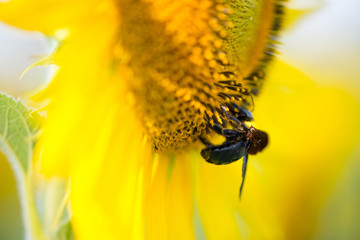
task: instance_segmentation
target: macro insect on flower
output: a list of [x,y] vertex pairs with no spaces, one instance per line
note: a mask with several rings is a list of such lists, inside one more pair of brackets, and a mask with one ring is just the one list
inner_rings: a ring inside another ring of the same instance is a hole
[[[303,240],[314,232],[309,223],[315,223],[311,215],[320,212],[322,188],[332,181],[323,166],[334,170],[342,161],[329,161],[340,155],[340,149],[350,149],[350,144],[324,141],[323,135],[330,135],[329,139],[344,139],[336,135],[350,132],[356,122],[346,107],[356,105],[339,91],[321,91],[299,72],[284,64],[272,60],[278,40],[278,34],[284,10],[281,0],[79,0],[13,0],[0,4],[0,17],[4,22],[23,29],[40,31],[56,41],[58,45],[54,53],[38,62],[55,64],[60,68],[49,85],[32,99],[41,103],[46,114],[35,148],[34,169],[49,178],[64,177],[70,191],[61,203],[72,211],[71,226],[77,239],[285,239],[297,236]],[[248,167],[247,186],[240,204],[237,197],[238,187],[243,188],[246,167]],[[42,232],[45,237],[52,232],[45,228],[33,232],[34,239],[42,239],[35,234]],[[308,116],[320,122],[311,136],[303,129],[312,129],[315,124]],[[328,131],[339,122],[346,122],[340,131]],[[39,218],[40,223],[32,226],[48,226],[47,221]],[[338,117],[333,119],[333,109],[339,109]],[[230,165],[225,165],[242,158],[244,165],[239,161]],[[329,111],[322,106],[332,106]],[[44,204],[51,207],[58,204]],[[265,148],[270,140],[271,146]]]
[[[159,152],[180,149],[200,138],[204,139],[212,132],[222,135],[229,141],[231,137],[219,129],[228,126],[239,129],[240,136],[232,138],[231,142],[238,143],[227,149],[221,148],[221,155],[215,160],[224,164],[229,162],[224,155],[229,154],[238,159],[244,156],[244,175],[246,167],[247,152],[255,147],[256,142],[264,141],[259,151],[267,145],[267,135],[261,131],[263,137],[255,140],[256,137],[245,137],[249,134],[255,136],[255,127],[246,127],[244,121],[251,121],[249,114],[246,119],[239,118],[252,104],[253,96],[257,94],[265,75],[266,66],[274,52],[283,7],[280,1],[265,0],[267,1],[200,1],[196,6],[185,1],[180,14],[175,14],[171,8],[167,12],[161,2],[121,1],[119,17],[121,24],[120,28],[122,32],[119,36],[120,59],[125,55],[129,56],[124,68],[133,73],[125,78],[135,98],[136,108],[155,151]],[[206,160],[212,163],[212,154],[220,150],[213,147],[208,149]],[[150,15],[149,8],[163,9],[157,14]],[[198,13],[195,19],[188,15],[194,12]],[[234,150],[244,152],[236,155]],[[137,15],[141,14],[141,22]],[[146,47],[147,54],[143,54]]]
[[263,150],[268,143],[268,135],[264,132],[253,127],[247,127],[243,121],[252,121],[252,114],[244,109],[237,107],[238,112],[234,115],[237,117],[229,116],[223,106],[222,108],[231,123],[233,129],[224,129],[218,124],[214,124],[212,127],[216,133],[225,137],[226,140],[223,144],[215,146],[206,140],[200,137],[200,139],[207,147],[201,151],[201,155],[205,158],[207,162],[219,165],[228,164],[238,160],[243,157],[243,166],[242,170],[243,172],[242,177],[243,179],[241,184],[239,196],[241,196],[242,191],[245,179],[248,158],[248,154],[255,154]]

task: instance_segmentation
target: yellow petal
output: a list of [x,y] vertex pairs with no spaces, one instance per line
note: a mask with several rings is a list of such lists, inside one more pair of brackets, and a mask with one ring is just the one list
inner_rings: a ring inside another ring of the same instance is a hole
[[[90,21],[83,25],[80,25],[78,31],[72,31],[71,35],[58,51],[53,61],[61,66],[61,71],[56,75],[54,80],[46,90],[37,96],[37,98],[45,99],[49,99],[50,103],[46,108],[48,112],[48,118],[44,127],[46,129],[43,133],[41,138],[38,152],[41,156],[42,160],[42,169],[49,174],[57,173],[66,175],[70,168],[71,159],[75,158],[73,151],[77,151],[76,148],[94,143],[93,141],[103,129],[99,129],[104,118],[110,114],[106,109],[114,104],[118,102],[119,95],[123,96],[123,83],[110,77],[109,61],[110,48],[115,31],[116,25],[112,24],[112,16],[108,15],[100,20],[96,20]],[[105,32],[100,36],[94,36],[93,31],[100,31],[100,29]],[[87,122],[94,121],[94,125],[88,129],[85,128]],[[69,147],[69,139],[80,139],[71,144],[74,147]],[[76,52],[76,58],[69,57]],[[88,39],[93,39],[93,41],[88,41]],[[103,82],[98,80],[103,78]],[[97,113],[95,109],[99,110]]]
[[191,159],[183,154],[172,155],[172,157],[162,154],[158,160],[158,165],[157,169],[154,173],[154,177],[151,182],[149,190],[146,194],[145,217],[145,239],[194,239],[193,216],[193,206],[194,202],[191,178]]
[[20,28],[28,30],[35,30],[40,31],[46,34],[54,34],[55,31],[59,29],[67,29],[77,24],[78,22],[90,20],[97,14],[104,11],[111,2],[107,0],[103,1],[93,0],[81,0],[77,1],[61,0],[55,0],[51,1],[45,0],[10,0],[12,1],[0,3],[0,12],[1,20],[7,23]]

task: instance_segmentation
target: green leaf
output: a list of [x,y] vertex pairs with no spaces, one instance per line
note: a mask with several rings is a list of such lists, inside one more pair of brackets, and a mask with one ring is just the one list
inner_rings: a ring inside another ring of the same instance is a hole
[[39,222],[34,200],[32,182],[31,184],[33,149],[40,126],[41,118],[39,114],[26,107],[20,100],[16,100],[12,97],[4,93],[0,92],[0,151],[4,153],[13,168],[17,182],[19,198],[22,210],[22,214],[24,226],[24,239],[37,239],[41,240],[46,238],[43,233]]
[[38,113],[33,111],[25,106],[20,100],[16,100],[12,97],[4,93],[0,92],[0,151],[4,153],[13,168],[18,185],[19,198],[22,209],[22,215],[24,223],[24,239],[49,240],[69,240],[74,239],[72,228],[70,220],[71,216],[71,212],[68,201],[69,197],[69,180],[58,177],[46,178],[41,175],[38,168],[32,166],[33,150],[40,129],[41,117]]
[[39,130],[41,117],[38,113],[33,112],[24,105],[20,100],[16,100],[12,97],[4,93],[0,92],[0,149],[7,157],[15,169],[15,171],[19,171],[19,166],[24,173],[28,173],[32,158],[33,153],[33,149],[37,134]]

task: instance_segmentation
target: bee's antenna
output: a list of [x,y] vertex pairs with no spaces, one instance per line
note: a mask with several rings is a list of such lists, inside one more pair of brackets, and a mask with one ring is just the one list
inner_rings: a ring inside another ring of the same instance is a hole
[[244,183],[245,179],[246,171],[247,167],[248,155],[247,153],[243,158],[242,174],[242,182],[240,188],[239,197],[239,201],[241,198],[241,196]]

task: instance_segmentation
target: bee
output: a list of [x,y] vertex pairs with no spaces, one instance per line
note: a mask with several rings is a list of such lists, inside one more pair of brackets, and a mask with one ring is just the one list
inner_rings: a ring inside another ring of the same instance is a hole
[[254,155],[257,153],[262,151],[268,144],[268,135],[267,133],[252,126],[248,127],[245,124],[246,121],[252,121],[253,119],[251,112],[243,108],[239,108],[238,111],[231,116],[223,109],[223,110],[232,124],[233,128],[232,129],[224,128],[218,124],[214,124],[210,126],[216,133],[223,136],[226,140],[220,145],[214,145],[202,137],[200,139],[206,146],[201,152],[202,157],[208,162],[217,165],[222,165],[229,164],[243,158],[242,175],[242,181],[239,193],[239,199],[241,196],[244,184],[248,159],[248,155]]

